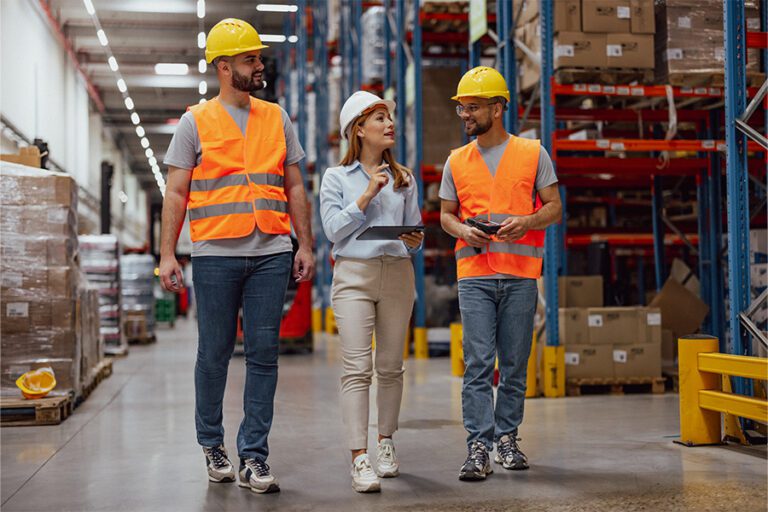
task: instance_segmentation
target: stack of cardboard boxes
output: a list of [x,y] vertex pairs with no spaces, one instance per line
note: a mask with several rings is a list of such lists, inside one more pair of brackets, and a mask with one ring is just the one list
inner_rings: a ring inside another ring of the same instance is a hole
[[566,378],[592,378],[621,379],[633,377],[661,377],[661,352],[662,330],[660,309],[651,307],[603,307],[603,281],[601,276],[571,276],[559,278],[559,305],[560,341],[565,347]]
[[[555,35],[554,50],[554,69],[563,68],[654,69],[654,37],[655,29],[653,0],[558,0],[554,5],[554,29]],[[536,55],[540,55],[541,39],[538,0],[516,0],[514,13],[521,12],[517,19],[516,39],[521,40]],[[539,66],[534,56],[517,50],[520,90],[527,90],[538,82],[540,75]]]
[[71,176],[2,161],[0,165],[0,202],[3,214],[0,221],[0,241],[2,285],[0,334],[2,338],[1,384],[3,394],[19,395],[14,380],[29,370],[47,366],[52,367],[58,384],[55,393],[77,395],[102,357],[97,333],[98,318],[94,318],[93,295],[84,284],[77,260],[77,185]]

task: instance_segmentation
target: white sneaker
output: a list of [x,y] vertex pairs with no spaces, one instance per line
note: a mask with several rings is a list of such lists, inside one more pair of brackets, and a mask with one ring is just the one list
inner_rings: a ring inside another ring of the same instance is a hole
[[394,444],[392,439],[386,438],[378,443],[377,452],[377,467],[376,472],[379,477],[386,478],[397,477],[399,474],[399,463],[396,456]]
[[235,471],[231,462],[228,458],[227,452],[223,445],[215,447],[202,447],[206,460],[206,466],[210,482],[233,482],[235,479]]
[[238,484],[240,487],[247,488],[256,493],[268,493],[279,492],[280,488],[277,479],[271,472],[269,467],[264,461],[254,458],[241,459],[239,475],[240,479]]
[[355,458],[351,468],[352,484],[354,490],[361,493],[379,492],[381,489],[379,479],[371,466],[368,454],[362,454]]

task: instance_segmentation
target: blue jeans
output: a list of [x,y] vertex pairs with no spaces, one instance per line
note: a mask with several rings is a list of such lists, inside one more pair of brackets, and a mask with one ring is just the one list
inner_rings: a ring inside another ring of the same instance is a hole
[[237,436],[237,449],[240,457],[266,460],[268,455],[268,435],[272,424],[274,396],[277,384],[279,331],[285,294],[291,270],[291,252],[257,257],[193,257],[195,294],[197,301],[198,325],[198,348],[195,372],[196,424],[197,438],[200,445],[210,447],[224,444],[224,435],[222,407],[229,363],[234,349],[239,308],[243,308],[243,327],[246,374],[244,396],[244,416]]
[[[464,425],[468,435],[467,442],[481,441],[487,448],[492,449],[493,443],[505,434],[516,435],[523,418],[527,365],[532,343],[533,325],[538,293],[535,279],[465,279],[458,282],[460,308],[463,327],[463,345],[465,370],[462,393],[462,404]],[[495,361],[498,354],[500,377],[495,408],[493,401],[493,380]]]

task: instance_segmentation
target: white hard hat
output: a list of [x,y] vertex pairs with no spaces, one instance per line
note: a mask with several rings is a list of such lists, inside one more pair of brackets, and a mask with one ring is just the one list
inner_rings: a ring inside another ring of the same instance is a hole
[[356,118],[375,105],[382,105],[386,106],[391,116],[394,112],[396,105],[394,101],[382,99],[374,94],[366,91],[357,91],[349,97],[342,107],[340,114],[340,134],[342,139],[347,139],[347,130]]

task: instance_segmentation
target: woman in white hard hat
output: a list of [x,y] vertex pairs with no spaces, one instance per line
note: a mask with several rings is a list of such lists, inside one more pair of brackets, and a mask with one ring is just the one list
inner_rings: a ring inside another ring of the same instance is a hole
[[[343,363],[341,383],[342,413],[352,457],[352,487],[359,492],[376,492],[380,490],[379,477],[396,477],[400,472],[391,435],[397,430],[403,383],[403,352],[414,300],[414,273],[409,254],[419,250],[423,237],[422,231],[407,232],[392,240],[357,240],[357,236],[371,226],[421,226],[416,183],[411,171],[394,161],[391,150],[395,144],[395,133],[392,118],[396,103],[359,90],[345,102],[340,115],[341,137],[348,141],[348,148],[340,166],[327,169],[323,177],[320,194],[320,205],[323,228],[333,247],[335,262],[331,299],[341,340]],[[375,468],[368,455],[369,391],[373,373],[372,338],[375,330],[376,336],[375,365],[377,378],[378,440]]]

